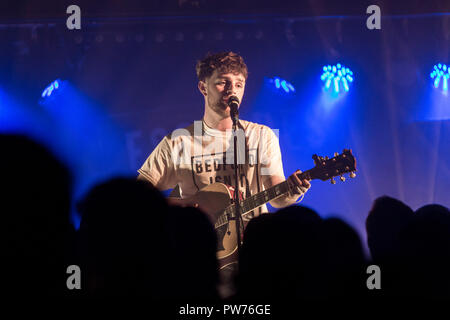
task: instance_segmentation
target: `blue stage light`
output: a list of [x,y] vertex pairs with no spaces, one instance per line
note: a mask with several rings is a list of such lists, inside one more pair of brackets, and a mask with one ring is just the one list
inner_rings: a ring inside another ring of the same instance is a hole
[[440,83],[442,82],[442,90],[447,91],[448,91],[448,84],[450,76],[450,67],[445,64],[444,64],[438,63],[440,64],[434,65],[432,72],[430,74],[431,79],[433,80],[433,84],[435,88],[439,88]]
[[348,92],[350,88],[350,83],[354,82],[353,76],[353,72],[348,68],[347,68],[339,63],[333,66],[329,65],[323,67],[323,72],[320,79],[324,82],[324,86],[325,90],[329,90],[331,86],[334,94],[338,94],[338,93],[343,91]]
[[288,82],[286,82],[286,84],[290,91],[294,92],[295,90],[295,89],[292,84],[291,84]]
[[53,81],[49,86],[45,88],[41,95],[42,98],[50,97],[54,90],[58,89],[60,86],[61,80],[57,79],[58,80]]
[[282,82],[281,80],[281,85],[284,90],[288,93],[289,91],[288,86],[287,88],[286,82],[284,79]]
[[275,88],[278,89],[282,88],[286,93],[295,92],[295,89],[293,85],[285,80],[278,77],[274,77],[273,79],[269,79],[270,82],[275,84]]
[[279,78],[275,78],[274,82],[275,80],[275,85],[278,90],[280,87],[280,79]]

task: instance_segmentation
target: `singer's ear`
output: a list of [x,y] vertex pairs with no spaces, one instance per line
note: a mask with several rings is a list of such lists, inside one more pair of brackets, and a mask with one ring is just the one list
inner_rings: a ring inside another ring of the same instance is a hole
[[201,93],[205,96],[207,95],[206,84],[205,82],[201,81],[198,82],[198,87]]

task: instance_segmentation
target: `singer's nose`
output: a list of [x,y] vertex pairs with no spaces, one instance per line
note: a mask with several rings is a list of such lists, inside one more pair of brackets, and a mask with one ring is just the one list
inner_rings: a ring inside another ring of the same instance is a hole
[[226,93],[230,95],[236,95],[236,85],[230,82],[226,89]]

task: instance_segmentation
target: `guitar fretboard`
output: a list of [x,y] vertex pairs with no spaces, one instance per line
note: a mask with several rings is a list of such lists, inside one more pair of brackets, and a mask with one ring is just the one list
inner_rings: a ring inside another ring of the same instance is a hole
[[[286,179],[286,181],[271,187],[265,190],[247,198],[240,202],[242,216],[244,216],[256,208],[257,208],[272,200],[282,196],[290,192],[289,185]],[[220,215],[215,224],[215,228],[219,228],[219,227],[228,223],[228,217],[235,218],[236,208],[234,204],[226,208],[224,213]],[[310,170],[298,174],[299,179],[311,179]]]

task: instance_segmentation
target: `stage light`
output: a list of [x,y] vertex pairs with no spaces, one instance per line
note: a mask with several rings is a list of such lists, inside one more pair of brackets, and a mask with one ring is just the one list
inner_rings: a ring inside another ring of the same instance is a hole
[[61,80],[58,79],[53,82],[47,87],[45,89],[42,93],[41,96],[43,98],[50,97],[54,90],[56,90],[60,87],[61,83]]
[[295,92],[295,89],[293,85],[285,80],[278,77],[274,77],[273,79],[269,79],[270,82],[275,84],[275,88],[278,89],[282,88],[286,93]]
[[436,89],[439,88],[441,82],[442,84],[442,90],[447,91],[448,91],[449,82],[450,74],[450,67],[445,64],[444,64],[438,63],[440,64],[434,65],[432,72],[430,73],[430,77],[433,81],[433,85]]
[[341,92],[348,92],[350,88],[350,85],[354,80],[352,71],[339,63],[333,66],[329,65],[323,67],[323,72],[320,79],[324,82],[324,87],[326,91],[331,90],[333,94],[338,94]]

